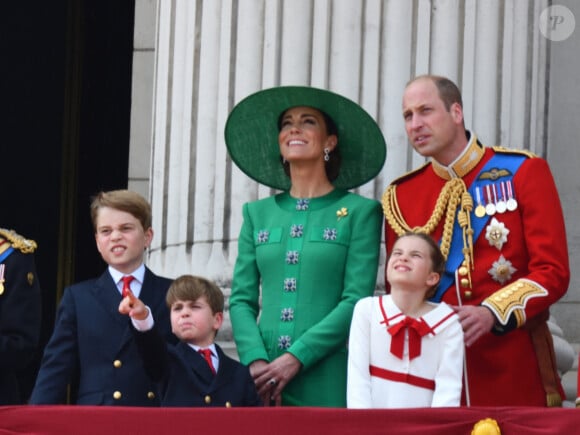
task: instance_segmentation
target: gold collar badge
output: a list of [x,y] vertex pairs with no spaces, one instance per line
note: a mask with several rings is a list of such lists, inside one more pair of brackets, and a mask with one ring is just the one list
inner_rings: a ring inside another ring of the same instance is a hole
[[440,177],[446,180],[449,180],[457,177],[462,178],[476,167],[483,157],[485,153],[485,149],[477,140],[477,139],[473,133],[472,136],[467,146],[458,158],[448,166],[444,166],[433,159],[431,161],[434,172]]

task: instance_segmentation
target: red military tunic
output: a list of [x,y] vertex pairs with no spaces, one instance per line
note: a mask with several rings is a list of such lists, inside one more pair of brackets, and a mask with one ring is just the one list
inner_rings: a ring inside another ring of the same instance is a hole
[[[464,392],[469,394],[469,404],[476,406],[536,406],[557,405],[562,395],[562,389],[556,372],[552,341],[545,322],[549,307],[566,292],[569,282],[569,265],[563,213],[554,181],[546,161],[529,155],[516,172],[509,187],[518,204],[516,209],[488,216],[488,220],[478,237],[473,239],[473,267],[471,271],[471,288],[454,283],[442,294],[442,300],[451,305],[483,305],[491,309],[496,318],[496,327],[466,350],[466,377],[468,382]],[[498,152],[509,158],[522,158],[522,152],[487,148],[478,143],[472,134],[472,139],[460,157],[448,168],[432,162],[394,181],[396,202],[399,214],[410,228],[424,226],[433,213],[439,195],[449,176],[444,173],[450,168],[455,170],[469,188],[476,178],[499,176],[498,183],[507,172],[501,169],[480,173],[490,159]],[[387,220],[384,226],[387,254],[398,236],[388,218],[390,208],[392,217],[394,207],[388,205],[387,190],[382,200]],[[496,191],[495,199],[485,191],[480,191],[479,204],[494,203],[501,194]],[[444,216],[431,234],[437,240],[441,240]],[[475,196],[471,218],[475,220],[474,212],[479,200]]]

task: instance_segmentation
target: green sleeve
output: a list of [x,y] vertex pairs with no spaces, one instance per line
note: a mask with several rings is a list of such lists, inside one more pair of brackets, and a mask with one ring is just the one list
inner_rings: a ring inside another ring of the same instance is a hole
[[259,313],[260,279],[256,261],[256,252],[253,237],[254,232],[252,220],[249,211],[248,203],[243,205],[243,223],[240,231],[238,243],[238,254],[233,275],[232,290],[230,300],[230,316],[234,338],[240,360],[243,364],[248,365],[254,361],[260,359],[269,360],[257,323],[257,318]]

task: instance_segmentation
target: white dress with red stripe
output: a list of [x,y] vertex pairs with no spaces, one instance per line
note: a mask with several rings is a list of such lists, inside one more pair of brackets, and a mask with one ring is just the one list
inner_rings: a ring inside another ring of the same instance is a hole
[[[409,330],[396,325],[407,318],[395,304],[390,295],[368,297],[360,300],[355,307],[350,331],[347,388],[347,408],[398,408],[459,406],[462,386],[464,346],[462,329],[457,316],[448,304],[442,303],[432,303],[433,309],[418,320],[426,330],[420,341],[420,355],[409,359]],[[391,332],[399,327],[404,336],[402,359],[391,352],[392,336],[388,328],[393,328]]]

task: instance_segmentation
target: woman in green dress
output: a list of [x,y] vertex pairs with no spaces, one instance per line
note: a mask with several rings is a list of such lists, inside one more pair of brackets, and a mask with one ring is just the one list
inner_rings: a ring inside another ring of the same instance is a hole
[[359,105],[337,94],[316,88],[289,86],[262,90],[241,101],[230,113],[225,130],[226,143],[231,157],[238,167],[252,179],[282,192],[267,198],[243,204],[243,223],[240,233],[230,301],[230,313],[234,337],[241,362],[248,365],[265,404],[279,405],[345,407],[346,402],[347,340],[354,304],[361,298],[373,294],[377,276],[382,220],[381,203],[347,191],[369,181],[381,171],[386,157],[386,145],[378,125]]

